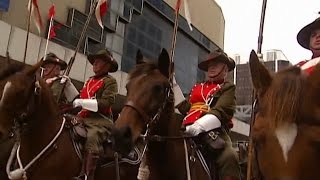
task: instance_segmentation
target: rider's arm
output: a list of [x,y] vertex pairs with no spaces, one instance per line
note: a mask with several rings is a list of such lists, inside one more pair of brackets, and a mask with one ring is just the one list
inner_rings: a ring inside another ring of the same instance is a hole
[[226,125],[230,119],[232,119],[233,116],[235,111],[236,105],[235,89],[235,85],[232,84],[228,82],[226,82],[222,87],[221,92],[217,94],[214,98],[216,98],[210,108],[209,114],[213,114],[214,115],[220,120],[223,125]]
[[102,90],[101,96],[96,95],[98,96],[96,97],[98,104],[98,108],[99,110],[103,110],[112,106],[115,102],[115,98],[118,92],[118,88],[117,83],[115,79],[111,77],[109,78],[110,77],[106,78],[105,83],[104,81],[104,86]]

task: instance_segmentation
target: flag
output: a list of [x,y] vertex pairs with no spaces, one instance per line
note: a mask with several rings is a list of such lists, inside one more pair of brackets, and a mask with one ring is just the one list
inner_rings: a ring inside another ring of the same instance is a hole
[[181,6],[182,0],[177,0],[176,7],[175,8],[175,12],[178,13],[179,13],[179,11]]
[[60,29],[62,26],[61,24],[55,24],[57,25],[52,25],[49,31],[49,39],[51,39],[55,37],[56,37],[56,30]]
[[8,11],[9,8],[10,0],[0,0],[0,11]]
[[191,17],[189,9],[188,0],[183,0],[185,1],[181,0],[177,0],[176,7],[175,6],[175,11],[178,15],[179,13],[182,2],[183,1],[184,5],[185,17],[187,21],[189,27],[192,32],[193,29],[191,23]]
[[108,7],[107,0],[99,0],[97,5],[96,7],[95,14],[98,24],[103,28],[102,18],[106,13],[108,9]]
[[55,6],[56,5],[52,4],[49,10],[48,14],[48,18],[51,19],[54,17],[55,13]]
[[188,0],[184,0],[184,4],[185,16],[186,19],[189,27],[192,32],[193,29],[191,23],[191,18],[189,9]]
[[[43,29],[43,25],[40,12],[38,4],[38,0],[29,0],[28,8],[31,14],[30,14],[32,17],[39,32],[40,34],[42,29]],[[30,7],[30,3],[32,3],[31,6],[31,10],[29,9]]]

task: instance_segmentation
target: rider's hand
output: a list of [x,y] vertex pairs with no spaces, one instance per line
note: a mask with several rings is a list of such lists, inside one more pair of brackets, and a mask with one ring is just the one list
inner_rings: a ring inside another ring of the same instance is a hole
[[201,133],[204,132],[205,132],[200,125],[196,122],[195,123],[186,127],[186,131],[185,132],[190,135],[195,136],[196,136]]
[[82,107],[83,101],[83,99],[75,99],[73,102],[73,107]]
[[62,75],[62,77],[60,81],[61,84],[63,84],[67,82],[68,81],[70,81],[70,78],[68,76],[64,75]]

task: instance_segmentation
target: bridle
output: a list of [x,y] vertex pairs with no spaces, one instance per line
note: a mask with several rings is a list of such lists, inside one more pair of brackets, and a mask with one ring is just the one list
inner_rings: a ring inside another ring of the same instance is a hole
[[[60,127],[60,128],[56,135],[53,138],[35,157],[28,163],[24,166],[22,163],[19,152],[20,152],[21,137],[22,131],[23,130],[22,126],[27,125],[27,119],[30,119],[35,112],[36,108],[37,101],[41,90],[41,87],[39,81],[35,75],[33,82],[33,86],[31,87],[35,89],[31,90],[28,97],[27,102],[33,101],[32,102],[33,105],[31,109],[30,107],[30,103],[28,103],[26,110],[16,116],[13,117],[14,123],[14,127],[13,127],[15,134],[15,143],[11,151],[10,157],[9,158],[7,162],[6,171],[9,178],[10,179],[26,179],[27,177],[26,173],[29,168],[36,162],[47,152],[49,148],[51,148],[56,141],[60,136],[64,128],[66,121],[64,117]],[[14,161],[15,155],[18,163],[18,169],[11,171],[12,163],[13,165]]]
[[[256,180],[264,180],[264,178],[259,165],[259,162],[257,154],[258,154],[257,148],[255,142],[253,142],[252,145],[254,152],[255,158],[254,158],[256,166],[257,166],[257,173],[258,171],[257,176],[259,177],[255,177],[253,176],[253,179]],[[252,114],[251,121],[252,121],[251,125],[253,126],[255,122],[255,118],[257,114],[259,111],[259,99],[256,97],[253,103],[252,108]],[[252,174],[254,175],[256,174]]]
[[161,114],[169,102],[170,97],[173,91],[172,88],[171,84],[170,83],[170,87],[165,88],[165,94],[166,94],[165,98],[157,112],[153,115],[150,115],[143,110],[140,105],[130,100],[124,104],[125,107],[129,107],[136,111],[142,118],[143,121],[147,128],[146,131],[146,135],[148,135],[149,129],[155,124],[159,121]]

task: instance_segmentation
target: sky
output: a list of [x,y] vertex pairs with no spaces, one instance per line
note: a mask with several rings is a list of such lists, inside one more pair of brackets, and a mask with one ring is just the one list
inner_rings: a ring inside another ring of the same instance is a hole
[[[272,49],[277,49],[282,50],[285,55],[292,64],[294,64],[305,59],[310,59],[311,55],[310,51],[305,49],[299,45],[296,39],[297,34],[300,30],[300,29],[320,16],[318,13],[320,10],[320,0],[268,0],[265,18],[263,38],[262,51]],[[243,63],[247,61],[249,54],[252,49],[257,50],[261,11],[262,7],[262,0],[215,0],[221,6],[225,20],[225,29],[224,50],[231,56],[238,53],[241,57]]]

